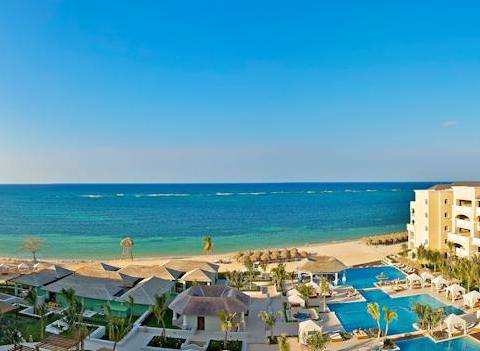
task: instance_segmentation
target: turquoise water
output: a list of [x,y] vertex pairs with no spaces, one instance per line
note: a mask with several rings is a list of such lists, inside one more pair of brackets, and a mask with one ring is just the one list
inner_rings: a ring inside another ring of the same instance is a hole
[[426,337],[413,339],[396,342],[402,351],[480,351],[480,344],[471,338],[469,337],[464,337],[457,339],[440,343],[436,343]]
[[[440,301],[426,294],[404,297],[393,298],[379,289],[365,291],[364,289],[361,293],[367,301],[366,302],[346,303],[329,304],[329,309],[335,312],[346,331],[352,331],[360,328],[365,329],[377,327],[376,321],[367,313],[367,305],[371,302],[378,302],[381,308],[385,305],[396,311],[398,315],[398,319],[390,324],[389,329],[389,334],[396,334],[415,331],[412,324],[417,322],[417,318],[415,314],[411,309],[414,303],[420,303],[428,304],[434,308],[444,308],[446,314],[463,314],[463,311],[451,306],[447,306]],[[384,328],[384,323],[382,320],[382,328]]]
[[[399,270],[393,267],[389,266],[382,266],[380,267],[352,268],[345,270],[346,281],[346,285],[351,285],[358,289],[362,289],[374,287],[374,283],[379,280],[375,277],[382,273],[386,274],[389,280],[398,279],[405,279],[405,274]],[[340,279],[342,276],[340,274]]]
[[0,185],[0,255],[23,255],[19,242],[28,234],[40,236],[47,242],[41,253],[41,257],[82,258],[117,258],[120,252],[119,241],[125,235],[132,236],[136,242],[135,252],[138,256],[195,254],[201,252],[201,237],[209,232],[214,238],[216,252],[222,252],[250,248],[272,247],[357,238],[368,234],[403,230],[409,218],[409,202],[413,197],[413,189],[428,188],[431,183],[290,183],[286,184],[149,184],[57,185]]

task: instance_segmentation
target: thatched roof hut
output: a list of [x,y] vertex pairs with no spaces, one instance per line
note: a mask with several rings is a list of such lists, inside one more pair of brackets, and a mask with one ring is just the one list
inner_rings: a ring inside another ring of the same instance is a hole
[[306,272],[314,274],[337,273],[347,269],[347,266],[342,262],[334,257],[328,256],[318,256],[311,260],[306,260],[297,270],[301,272]]

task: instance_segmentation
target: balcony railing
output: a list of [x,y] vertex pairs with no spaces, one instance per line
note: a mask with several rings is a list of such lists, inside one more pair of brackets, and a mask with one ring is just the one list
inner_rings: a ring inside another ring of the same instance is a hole
[[470,244],[471,239],[470,236],[465,236],[460,234],[452,233],[448,233],[447,238],[448,241],[458,244],[464,247],[464,248],[468,248]]
[[471,207],[461,206],[455,205],[453,209],[454,209],[454,211],[453,215],[455,216],[460,215],[464,215],[470,217],[468,218],[472,218],[473,212],[473,208]]
[[473,222],[472,222],[468,220],[457,219],[456,222],[456,224],[457,228],[461,228],[471,230],[473,230]]

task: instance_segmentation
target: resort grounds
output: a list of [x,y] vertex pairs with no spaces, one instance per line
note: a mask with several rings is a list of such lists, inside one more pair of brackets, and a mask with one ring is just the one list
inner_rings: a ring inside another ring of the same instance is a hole
[[[205,288],[233,289],[248,297],[248,313],[234,323],[236,327],[227,332],[228,344],[227,349],[233,351],[264,351],[285,350],[278,347],[283,336],[293,351],[350,350],[381,350],[384,340],[390,340],[397,349],[404,351],[480,350],[480,343],[476,340],[480,334],[480,294],[473,304],[466,300],[462,280],[450,277],[442,278],[441,273],[433,268],[428,260],[416,261],[409,258],[403,245],[367,245],[364,240],[312,245],[296,248],[299,252],[306,250],[309,258],[287,259],[264,264],[240,259],[239,253],[219,254],[183,257],[139,258],[101,262],[91,261],[53,261],[41,263],[41,268],[20,275],[26,277],[42,272],[53,262],[77,273],[46,285],[46,291],[56,291],[51,287],[78,274],[98,274],[94,279],[104,279],[118,273],[143,272],[165,267],[184,271],[171,286],[176,289],[182,286],[187,290],[172,292],[165,306],[173,307],[173,303],[200,284],[196,279],[206,276]],[[88,324],[88,334],[84,340],[84,350],[155,351],[181,350],[202,351],[222,350],[225,333],[221,327],[205,329],[191,325],[174,310],[166,310],[165,335],[170,344],[158,347],[164,331],[152,311],[153,306],[134,314],[134,307],[125,310],[125,320],[131,315],[133,322],[128,332],[115,343],[107,336],[111,318],[99,311],[86,311],[96,317],[86,317],[82,322]],[[20,305],[20,312],[6,312],[5,317],[22,322],[23,344],[34,348],[41,338],[38,332],[38,319],[32,312],[23,313],[31,307],[26,297],[13,296],[12,286],[21,281],[2,275],[7,282],[1,289],[3,304]],[[62,311],[53,312],[46,320],[46,340],[56,340],[48,332],[58,328],[61,336],[72,337]],[[415,308],[416,304],[430,306],[434,311],[441,310],[443,315],[431,330],[425,329]],[[379,303],[380,338],[378,334],[377,322],[369,311],[374,303]],[[388,336],[382,310],[386,307],[396,314],[389,322]],[[310,338],[318,333],[329,340],[323,345],[312,346]],[[242,272],[243,282],[237,286],[234,272]],[[264,318],[265,314],[275,319],[273,324],[268,324]],[[21,262],[11,259],[1,261],[10,265]],[[186,285],[187,276],[195,276],[195,280]],[[0,351],[12,350],[12,346],[0,346]],[[142,283],[151,281],[151,277],[142,276]]]

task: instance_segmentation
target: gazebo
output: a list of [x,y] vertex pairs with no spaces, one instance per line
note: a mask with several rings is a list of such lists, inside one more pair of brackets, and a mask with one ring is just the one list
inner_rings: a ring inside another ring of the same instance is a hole
[[424,285],[428,282],[430,282],[431,285],[431,283],[434,278],[434,277],[429,271],[425,271],[421,273],[420,276],[422,280],[423,285]]
[[434,286],[437,290],[441,290],[443,286],[448,286],[448,281],[440,275],[433,279],[432,278],[431,284],[432,282],[432,289]]
[[305,260],[303,264],[297,268],[298,273],[306,273],[310,275],[311,281],[313,281],[314,274],[319,275],[335,274],[335,282],[338,282],[338,276],[339,272],[343,271],[348,268],[344,263],[334,257],[328,256],[318,256],[313,259],[309,259]]
[[418,275],[414,273],[407,275],[406,278],[407,283],[412,287],[416,284],[422,284],[422,278]]
[[450,337],[457,331],[463,329],[463,333],[466,334],[467,332],[467,321],[457,315],[453,314],[450,314],[450,315],[446,317],[443,323]]
[[300,344],[305,345],[307,345],[307,341],[308,339],[313,333],[318,332],[322,332],[322,327],[321,327],[313,321],[311,320],[305,320],[307,321],[300,322],[298,325],[298,335]]
[[452,300],[453,301],[462,296],[465,295],[465,288],[464,288],[458,284],[452,284],[445,289],[446,293],[446,297],[449,298],[449,296]]
[[476,291],[477,290],[473,290],[468,293],[464,295],[464,303],[465,305],[471,307],[469,308],[474,308],[477,303],[480,299],[480,292]]
[[291,307],[292,306],[296,306],[305,307],[305,300],[299,295],[293,294],[286,297]]

